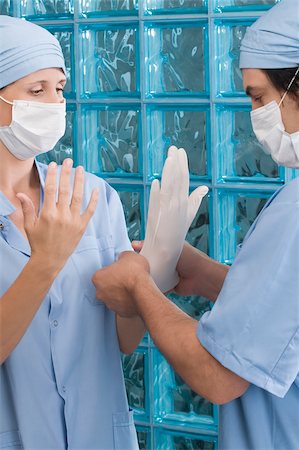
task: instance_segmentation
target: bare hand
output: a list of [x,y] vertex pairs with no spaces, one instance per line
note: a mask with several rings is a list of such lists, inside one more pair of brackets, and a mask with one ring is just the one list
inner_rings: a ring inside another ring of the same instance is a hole
[[84,171],[83,167],[77,167],[75,174],[73,192],[71,197],[71,185],[70,180],[73,163],[71,159],[66,159],[63,163],[60,176],[60,180],[58,192],[58,200],[56,203],[56,196],[57,186],[56,179],[57,165],[52,162],[49,166],[44,189],[44,204],[39,217],[36,214],[33,203],[29,197],[23,193],[18,193],[17,196],[21,203],[24,216],[24,226],[31,248],[31,254],[33,258],[38,258],[51,269],[59,271],[63,266],[77,245],[83,234],[89,221],[96,209],[98,198],[98,190],[93,190],[88,206],[81,215],[81,208],[83,196],[84,182]]
[[130,251],[128,251],[121,254],[118,261],[111,265],[97,271],[92,278],[92,280],[96,288],[96,296],[105,303],[107,307],[115,312],[120,316],[125,317],[133,317],[138,315],[138,310],[134,296],[134,292],[137,281],[149,279],[149,265],[146,259],[142,256]]

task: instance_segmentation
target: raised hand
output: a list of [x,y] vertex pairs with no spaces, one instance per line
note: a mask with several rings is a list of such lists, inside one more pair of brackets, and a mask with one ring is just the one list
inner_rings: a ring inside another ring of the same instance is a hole
[[57,167],[56,163],[50,163],[45,183],[44,192],[44,204],[39,216],[36,215],[33,203],[29,197],[23,193],[18,193],[17,196],[21,203],[24,216],[24,226],[31,248],[31,257],[40,259],[41,263],[47,264],[48,267],[58,271],[62,268],[66,261],[73,251],[81,238],[91,217],[94,213],[97,205],[98,197],[98,190],[93,190],[89,203],[86,209],[81,213],[84,185],[84,169],[80,166],[76,168],[72,195],[71,193],[71,175],[73,162],[70,158],[63,161],[60,177],[59,185],[57,188]]

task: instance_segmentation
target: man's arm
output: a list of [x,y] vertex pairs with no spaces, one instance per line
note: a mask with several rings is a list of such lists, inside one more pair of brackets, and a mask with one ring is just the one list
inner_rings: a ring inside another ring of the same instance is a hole
[[97,296],[103,300],[109,308],[121,315],[140,315],[156,345],[176,371],[194,391],[214,403],[220,404],[228,402],[242,395],[248,387],[249,383],[221,365],[212,355],[208,353],[200,343],[196,334],[197,322],[188,316],[178,308],[160,292],[148,274],[148,266],[144,257],[125,251],[117,262],[97,272],[93,278],[97,291]]

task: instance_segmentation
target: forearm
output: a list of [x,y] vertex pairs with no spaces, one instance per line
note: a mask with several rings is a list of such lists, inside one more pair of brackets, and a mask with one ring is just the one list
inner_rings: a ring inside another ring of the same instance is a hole
[[123,353],[128,354],[132,353],[139,344],[144,335],[146,331],[145,325],[142,319],[138,316],[130,318],[121,317],[117,314],[116,318],[118,338],[120,347],[120,349]]
[[[228,265],[222,264],[211,258],[204,253],[195,248],[189,244],[185,243],[180,260],[177,267],[179,272],[184,277],[185,276],[191,290],[188,295],[197,295],[205,297],[212,301],[216,300],[220,292],[229,269]],[[184,295],[184,292],[180,292],[180,284],[177,293]],[[182,284],[182,290],[184,289],[183,282]]]
[[48,268],[43,262],[38,259],[31,257],[22,271],[15,281],[0,299],[0,328],[1,332],[0,339],[0,363],[2,364],[16,346],[25,333],[40,305],[56,276],[58,272],[53,268]]
[[214,403],[225,403],[239,396],[246,390],[248,383],[221,365],[215,358],[210,355],[200,343],[196,335],[196,331],[198,322],[189,317],[179,309],[164,296],[147,277],[143,283],[138,282],[134,292],[134,297],[140,314],[143,319],[150,334],[156,345],[176,371],[194,391],[198,392],[202,396]]

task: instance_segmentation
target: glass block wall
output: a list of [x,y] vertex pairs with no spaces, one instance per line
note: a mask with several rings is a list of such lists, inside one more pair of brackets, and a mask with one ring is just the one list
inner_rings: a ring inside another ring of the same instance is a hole
[[[248,229],[271,194],[281,185],[295,176],[295,171],[279,168],[261,149],[252,132],[249,115],[250,103],[243,93],[241,72],[238,67],[239,46],[246,28],[265,10],[274,5],[276,0],[0,0],[0,14],[8,14],[34,21],[50,30],[60,40],[67,63],[68,81],[66,88],[67,106],[67,130],[64,137],[53,151],[41,157],[44,162],[55,160],[60,163],[68,155],[88,170],[104,178],[117,189],[121,198],[131,239],[143,238],[150,182],[160,176],[167,149],[170,144],[184,147],[188,153],[192,189],[201,184],[207,184],[210,189],[188,233],[188,241],[218,260],[230,264],[234,257],[236,246],[241,243]],[[133,355],[123,357],[123,366],[130,405],[134,410],[141,450],[178,450],[217,449],[217,408],[192,391],[170,367],[147,335]],[[170,295],[171,299],[194,318],[198,319],[211,307],[207,299],[198,297],[186,298]]]

